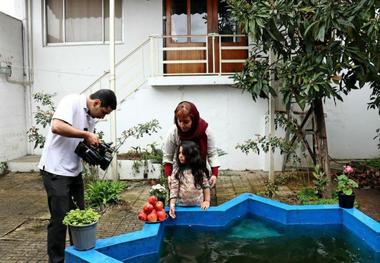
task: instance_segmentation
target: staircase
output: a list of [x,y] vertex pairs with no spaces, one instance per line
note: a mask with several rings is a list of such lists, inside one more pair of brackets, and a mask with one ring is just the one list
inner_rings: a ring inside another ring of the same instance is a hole
[[[126,99],[129,96],[135,92],[146,83],[147,79],[152,73],[152,66],[150,62],[151,60],[151,46],[152,38],[149,38],[131,51],[123,58],[115,64],[115,72],[116,88],[115,92],[118,98],[118,104],[123,103]],[[110,72],[107,71],[80,93],[82,94],[89,95],[100,89],[109,88],[109,78]]]
[[8,161],[7,164],[8,170],[11,172],[38,172],[39,170],[37,166],[40,159],[40,155],[28,155],[12,160]]
[[[152,74],[151,52],[152,48],[151,47],[153,39],[149,38],[134,49],[115,65],[116,93],[119,100],[118,104],[123,103],[127,98],[129,96],[135,92],[145,84],[148,77]],[[7,164],[7,169],[11,172],[38,172],[39,170],[37,166],[40,159],[40,155],[28,155],[8,161]],[[90,85],[80,93],[82,94],[89,95],[102,88],[109,88],[109,72],[105,72]]]

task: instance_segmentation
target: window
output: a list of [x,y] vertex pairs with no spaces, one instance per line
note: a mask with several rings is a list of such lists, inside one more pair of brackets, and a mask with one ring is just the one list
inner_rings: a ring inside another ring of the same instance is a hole
[[[69,43],[92,42],[104,42],[109,40],[109,0],[45,0],[46,20],[46,37],[47,43]],[[115,0],[115,41],[122,41],[122,0]]]
[[[172,35],[207,35],[207,1],[201,0],[172,0],[171,21],[171,29]],[[206,38],[201,36],[202,37],[196,37],[187,38],[183,37],[173,37],[173,40],[177,42],[187,42],[191,40],[191,42],[205,42]]]

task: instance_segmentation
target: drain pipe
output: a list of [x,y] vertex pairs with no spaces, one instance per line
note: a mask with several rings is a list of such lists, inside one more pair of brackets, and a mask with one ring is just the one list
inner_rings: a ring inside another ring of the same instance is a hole
[[[116,93],[115,82],[115,40],[114,27],[115,5],[115,0],[109,0],[109,18],[110,22],[109,27],[109,40],[110,62],[110,77],[109,81],[110,85],[110,89]],[[115,146],[117,141],[116,130],[116,109],[111,114],[110,123],[111,139]],[[117,152],[112,161],[111,166],[112,180],[119,180],[117,165]]]
[[[32,0],[25,0],[25,6],[24,10],[26,10],[25,15],[25,40],[26,41],[25,46],[26,55],[25,57],[27,62],[26,65],[26,74],[27,80],[25,86],[24,84],[25,90],[25,113],[26,121],[25,121],[27,128],[32,127],[33,123],[32,97],[32,87],[34,80],[34,76],[32,67],[33,63],[33,49],[32,42],[33,38],[32,29]],[[32,154],[34,148],[31,143],[27,142],[27,153]]]

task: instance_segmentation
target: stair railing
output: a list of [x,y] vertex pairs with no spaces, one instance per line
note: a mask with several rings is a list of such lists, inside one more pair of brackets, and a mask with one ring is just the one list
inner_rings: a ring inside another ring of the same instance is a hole
[[[151,70],[149,61],[151,56],[150,54],[151,50],[149,43],[152,42],[150,38],[143,42],[126,55],[126,56],[116,63],[115,68],[116,89],[116,93],[120,103],[122,103],[126,98],[137,90],[145,83],[147,79],[151,74]],[[80,93],[83,94],[89,95],[100,89],[109,88],[109,71],[106,71],[100,76],[85,89]]]

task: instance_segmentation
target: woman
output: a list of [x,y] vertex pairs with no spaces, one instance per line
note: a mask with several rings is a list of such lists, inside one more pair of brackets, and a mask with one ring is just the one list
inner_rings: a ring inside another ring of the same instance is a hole
[[164,152],[163,156],[164,170],[165,174],[168,178],[168,182],[170,186],[170,176],[173,170],[173,165],[178,168],[178,166],[174,157],[177,156],[177,150],[181,141],[194,141],[199,147],[200,153],[202,160],[207,161],[211,169],[211,176],[209,180],[210,186],[211,188],[215,186],[217,179],[219,164],[218,154],[213,134],[208,128],[208,123],[200,117],[199,113],[196,107],[193,103],[186,101],[181,101],[175,109],[174,119],[175,125],[170,130],[167,136],[164,146]]

